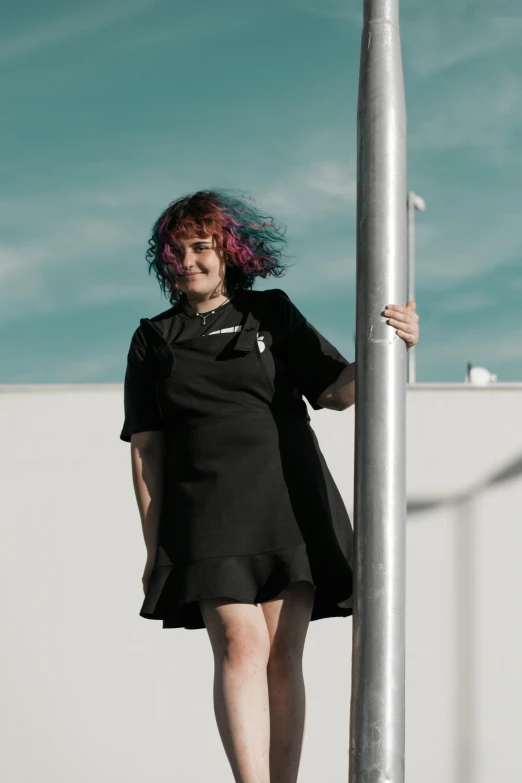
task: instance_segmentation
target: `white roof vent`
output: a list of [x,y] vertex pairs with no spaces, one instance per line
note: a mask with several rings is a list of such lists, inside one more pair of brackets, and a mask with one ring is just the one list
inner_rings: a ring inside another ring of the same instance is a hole
[[497,382],[498,379],[496,374],[491,373],[490,371],[483,367],[478,366],[474,367],[470,364],[468,364],[468,372],[465,378],[465,382],[473,385],[482,386]]

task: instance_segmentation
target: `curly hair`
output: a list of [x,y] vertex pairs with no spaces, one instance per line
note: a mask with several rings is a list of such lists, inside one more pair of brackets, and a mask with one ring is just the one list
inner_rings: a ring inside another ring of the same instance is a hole
[[176,238],[209,235],[215,237],[217,247],[232,265],[226,267],[225,280],[227,292],[252,289],[256,277],[264,278],[269,275],[279,277],[284,274],[288,265],[281,263],[282,251],[276,243],[285,243],[286,226],[276,226],[272,217],[262,215],[251,198],[242,191],[221,188],[200,191],[184,196],[169,204],[154,224],[146,256],[150,274],[154,271],[163,293],[173,305],[177,305],[185,295],[180,289],[169,268],[169,264],[181,272],[181,249],[176,242]]

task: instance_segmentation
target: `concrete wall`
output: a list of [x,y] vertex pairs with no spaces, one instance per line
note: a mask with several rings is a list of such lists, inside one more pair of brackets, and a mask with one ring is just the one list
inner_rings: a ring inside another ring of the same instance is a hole
[[[3,695],[1,773],[9,783],[114,783],[230,781],[232,777],[217,730],[212,705],[213,660],[206,630],[162,629],[160,623],[139,617],[145,552],[130,471],[129,446],[118,439],[123,417],[121,385],[0,387],[0,428],[2,439],[2,540],[0,549],[3,604]],[[417,783],[495,783],[519,779],[519,707],[522,697],[520,610],[522,530],[522,384],[504,384],[482,389],[461,385],[419,384],[408,388],[407,740],[406,780]],[[310,623],[305,652],[308,714],[299,783],[347,780],[352,618],[329,618]],[[353,409],[343,412],[311,411],[312,423],[353,520]]]

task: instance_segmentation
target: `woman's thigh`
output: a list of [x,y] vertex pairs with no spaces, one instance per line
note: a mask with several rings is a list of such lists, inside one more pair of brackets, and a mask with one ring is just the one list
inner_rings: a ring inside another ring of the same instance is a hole
[[316,587],[312,584],[304,580],[291,583],[274,599],[261,604],[269,637],[270,649],[269,663],[290,663],[302,657],[307,632],[313,607]]
[[215,657],[222,658],[226,656],[238,662],[246,658],[251,659],[254,655],[267,663],[270,649],[269,636],[262,609],[262,605],[243,603],[231,598],[210,598],[200,600],[199,604]]
[[215,657],[232,656],[236,657],[251,656],[253,651],[268,662],[287,661],[296,657],[301,658],[312,609],[315,593],[315,586],[305,581],[292,582],[274,599],[258,604],[247,604],[228,598],[218,598],[202,599],[199,604]]

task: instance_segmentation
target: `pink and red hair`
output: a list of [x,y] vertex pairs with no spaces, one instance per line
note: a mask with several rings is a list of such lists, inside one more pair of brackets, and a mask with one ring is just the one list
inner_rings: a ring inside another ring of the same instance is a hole
[[232,264],[226,268],[226,283],[228,292],[240,289],[251,289],[256,277],[281,276],[288,267],[280,262],[282,252],[277,243],[286,243],[284,236],[286,227],[275,225],[273,218],[263,216],[255,206],[253,200],[243,193],[236,195],[229,189],[201,190],[180,198],[170,204],[155,222],[146,255],[150,273],[154,270],[162,291],[174,306],[184,294],[180,291],[170,269],[181,271],[181,248],[176,242],[177,238],[214,236],[217,247]]

